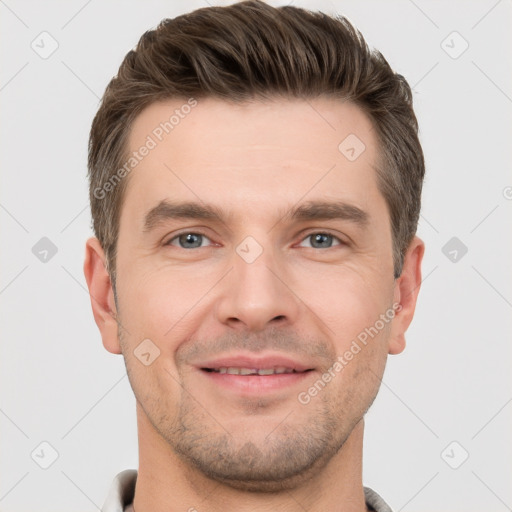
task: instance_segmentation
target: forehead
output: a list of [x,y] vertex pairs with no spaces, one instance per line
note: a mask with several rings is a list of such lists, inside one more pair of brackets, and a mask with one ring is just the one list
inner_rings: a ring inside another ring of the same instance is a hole
[[136,166],[129,172],[123,207],[130,205],[130,211],[147,210],[163,198],[184,199],[220,204],[227,208],[247,208],[264,205],[270,209],[274,203],[296,203],[300,198],[357,199],[361,205],[383,201],[376,188],[375,169],[378,153],[377,143],[371,122],[358,106],[335,99],[321,98],[309,100],[276,99],[238,104],[208,98],[199,100],[175,99],[151,104],[134,121],[129,138],[129,154],[138,153]]

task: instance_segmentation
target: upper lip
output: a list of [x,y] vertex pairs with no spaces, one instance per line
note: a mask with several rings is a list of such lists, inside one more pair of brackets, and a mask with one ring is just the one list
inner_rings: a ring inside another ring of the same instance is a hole
[[257,369],[270,369],[280,367],[290,368],[298,372],[302,372],[308,370],[313,370],[312,366],[298,361],[286,356],[280,355],[269,355],[257,357],[253,355],[239,354],[237,355],[226,356],[203,361],[194,365],[199,368],[216,369],[226,367],[246,368]]

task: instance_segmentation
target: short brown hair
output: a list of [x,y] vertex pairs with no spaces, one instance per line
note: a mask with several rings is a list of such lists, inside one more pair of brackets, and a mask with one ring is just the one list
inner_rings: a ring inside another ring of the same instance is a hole
[[394,277],[400,276],[406,251],[416,232],[420,209],[422,185],[425,171],[423,153],[418,137],[418,124],[413,110],[411,89],[405,79],[393,71],[380,52],[369,49],[360,32],[345,18],[288,6],[274,8],[258,0],[250,0],[223,7],[206,7],[175,18],[162,20],[157,28],[144,33],[135,48],[126,55],[116,76],[108,84],[91,128],[88,161],[91,207],[94,231],[105,252],[107,267],[115,288],[115,263],[120,214],[127,178],[123,179],[105,195],[105,188],[126,161],[128,152],[127,141],[134,119],[151,103],[164,99],[212,97],[232,102],[281,97],[310,99],[321,96],[329,96],[354,103],[364,111],[374,126],[379,142],[378,187],[388,205],[392,229]]

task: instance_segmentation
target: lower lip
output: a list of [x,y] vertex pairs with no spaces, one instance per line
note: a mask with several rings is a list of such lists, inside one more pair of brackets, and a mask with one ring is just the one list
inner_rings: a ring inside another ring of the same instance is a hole
[[215,372],[210,372],[203,370],[199,372],[207,377],[210,382],[228,389],[250,395],[260,395],[265,393],[283,390],[303,382],[309,376],[313,373],[312,371],[266,375],[248,375],[246,376]]

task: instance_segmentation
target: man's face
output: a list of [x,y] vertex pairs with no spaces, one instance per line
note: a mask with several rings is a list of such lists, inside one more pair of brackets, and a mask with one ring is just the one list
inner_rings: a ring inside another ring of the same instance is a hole
[[[152,104],[135,120],[129,141],[131,151],[139,150],[150,134],[158,143],[129,175],[120,221],[117,261],[117,301],[121,348],[136,398],[151,427],[181,459],[214,479],[243,487],[290,481],[327,465],[360,421],[376,395],[388,352],[400,350],[393,346],[393,320],[378,323],[379,329],[348,360],[345,356],[359,336],[392,310],[397,293],[393,276],[392,243],[389,213],[376,181],[377,141],[370,122],[356,106],[329,99],[260,102],[238,105],[205,98],[159,142],[151,133],[184,102],[170,101]],[[147,366],[136,348],[146,339],[144,360],[151,360],[160,350],[160,355]],[[323,385],[317,383],[330,368],[331,379]],[[332,369],[339,356],[345,363]]]

